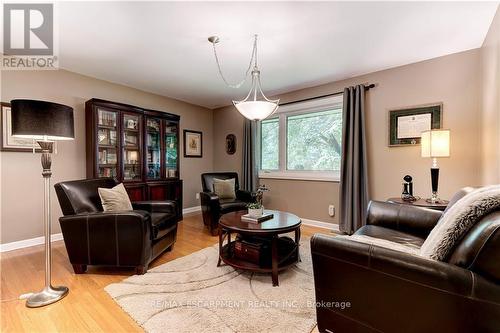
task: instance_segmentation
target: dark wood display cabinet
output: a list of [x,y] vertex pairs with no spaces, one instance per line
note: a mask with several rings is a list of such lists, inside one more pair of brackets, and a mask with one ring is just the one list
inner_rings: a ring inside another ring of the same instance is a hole
[[176,200],[178,204],[178,217],[182,220],[182,181],[179,177],[179,115],[98,99],[91,99],[86,102],[86,134],[87,178],[113,177],[124,184],[130,197],[131,201],[152,200]]

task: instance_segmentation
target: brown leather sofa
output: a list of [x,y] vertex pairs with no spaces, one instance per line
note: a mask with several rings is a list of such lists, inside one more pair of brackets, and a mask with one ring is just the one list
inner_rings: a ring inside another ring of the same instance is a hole
[[[433,261],[377,246],[324,235],[314,235],[311,242],[316,298],[317,321],[320,332],[406,332],[500,332],[500,210],[483,217],[459,243],[445,262]],[[355,233],[406,244],[410,243],[420,247],[441,216],[441,212],[404,205],[373,201],[369,204],[367,223]],[[447,209],[472,189],[466,188],[455,195]]]
[[[204,224],[207,226],[212,235],[218,235],[218,223],[221,215],[234,211],[245,210],[248,203],[255,202],[256,199],[253,193],[239,189],[238,174],[235,172],[220,172],[216,173],[202,173],[201,178],[203,192],[200,193],[201,204]],[[236,199],[220,199],[213,191],[213,179],[231,179],[235,178],[235,185]]]
[[98,193],[98,188],[111,188],[118,184],[113,178],[100,178],[62,182],[55,185],[57,196],[64,216],[59,219],[67,252],[75,273],[84,273],[89,265],[118,266],[135,267],[137,274],[144,274],[147,270],[149,263],[166,249],[171,250],[176,239],[178,218],[176,212],[176,203],[172,201],[144,201],[132,203],[134,211],[104,212],[101,203]]

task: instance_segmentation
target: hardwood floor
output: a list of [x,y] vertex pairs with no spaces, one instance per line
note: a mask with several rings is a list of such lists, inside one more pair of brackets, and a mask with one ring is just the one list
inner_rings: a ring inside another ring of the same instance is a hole
[[[69,262],[63,241],[53,242],[52,250],[53,256],[52,280],[54,285],[61,284],[69,287],[70,291],[67,297],[59,302],[46,307],[31,309],[26,308],[25,301],[18,299],[20,295],[27,293],[41,290],[44,284],[44,254],[42,245],[13,251],[0,254],[1,298],[0,325],[0,332],[142,332],[141,328],[114,302],[104,290],[104,287],[111,283],[120,281],[134,274],[134,269],[97,268],[90,266],[86,274],[75,275]],[[187,217],[179,224],[178,239],[173,250],[162,255],[150,265],[154,267],[177,258],[188,255],[203,248],[217,243],[217,237],[212,237],[204,227],[200,215]],[[330,233],[326,230],[307,226],[301,226],[302,235],[310,237],[314,233]]]

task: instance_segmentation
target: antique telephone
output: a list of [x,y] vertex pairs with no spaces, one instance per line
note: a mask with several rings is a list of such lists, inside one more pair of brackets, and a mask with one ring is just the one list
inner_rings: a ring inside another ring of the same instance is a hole
[[411,202],[415,201],[419,199],[418,197],[413,196],[413,181],[412,183],[413,178],[409,175],[405,175],[403,178],[404,181],[402,185],[403,185],[403,190],[401,195],[401,199],[405,201],[409,201]]

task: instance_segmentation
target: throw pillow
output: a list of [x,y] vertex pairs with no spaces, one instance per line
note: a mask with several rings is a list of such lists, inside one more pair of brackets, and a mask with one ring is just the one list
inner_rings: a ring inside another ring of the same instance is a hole
[[213,189],[215,194],[221,199],[234,199],[236,198],[235,189],[235,178],[230,178],[232,179],[221,180],[223,179],[214,179],[213,184],[214,189]]
[[428,258],[441,261],[445,261],[453,249],[471,228],[484,216],[496,210],[500,210],[500,185],[493,185],[477,189],[463,197],[447,210],[433,229],[421,247],[421,255]]
[[98,188],[98,191],[104,211],[106,212],[130,210],[133,210],[131,202],[124,186],[121,182],[120,184],[110,189],[108,188]]

